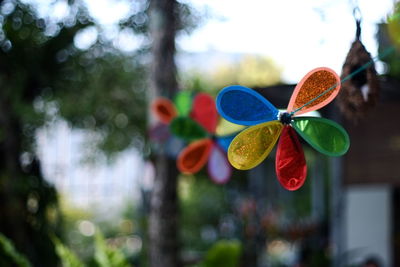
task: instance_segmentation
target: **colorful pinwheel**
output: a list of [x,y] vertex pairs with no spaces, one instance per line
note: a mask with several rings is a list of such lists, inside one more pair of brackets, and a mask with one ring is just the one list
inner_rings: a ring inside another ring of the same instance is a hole
[[[155,101],[152,106],[153,111],[159,119],[161,121],[169,125],[170,130],[172,134],[188,142],[190,144],[180,152],[177,161],[178,168],[181,172],[191,174],[197,173],[208,161],[208,172],[210,177],[215,183],[222,184],[227,182],[231,175],[232,169],[226,157],[225,153],[234,135],[220,136],[216,136],[216,130],[219,119],[213,98],[205,93],[199,93],[194,97],[192,105],[179,105],[185,106],[184,111],[178,112],[182,109],[177,104],[177,111],[173,103],[167,99],[161,98]],[[181,102],[187,102],[187,100]]]
[[262,162],[271,151],[280,136],[276,156],[275,166],[278,180],[283,187],[289,190],[297,190],[305,183],[307,168],[303,150],[295,131],[314,148],[324,154],[331,156],[340,156],[347,152],[349,145],[349,137],[345,130],[338,124],[330,120],[317,117],[293,117],[298,115],[318,109],[326,105],[334,99],[340,90],[340,79],[334,71],[328,68],[321,67],[310,71],[295,88],[287,108],[287,112],[280,112],[268,101],[254,90],[238,85],[226,87],[220,92],[217,98],[217,109],[221,116],[232,123],[251,126],[240,133],[234,138],[228,150],[228,159],[235,168],[245,170],[253,168]]

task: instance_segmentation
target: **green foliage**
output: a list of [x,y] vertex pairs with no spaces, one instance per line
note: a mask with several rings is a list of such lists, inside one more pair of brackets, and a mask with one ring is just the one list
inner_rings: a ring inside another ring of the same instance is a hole
[[[387,71],[386,70],[387,75],[400,79],[400,4],[398,1],[394,7],[393,13],[389,16],[386,23],[379,24],[378,38],[379,48],[379,55],[386,54],[381,60],[386,63]],[[389,52],[394,48],[393,52]]]
[[96,132],[99,138],[98,142],[99,148],[108,153],[119,152],[130,146],[135,146],[141,150],[143,143],[143,139],[145,135],[146,113],[145,73],[137,58],[128,56],[120,53],[114,49],[105,48],[105,44],[96,44],[87,51],[68,62],[65,69],[65,76],[57,82],[57,88],[62,89],[55,92],[54,98],[58,103],[60,115],[68,121],[75,127],[86,129]]
[[222,88],[228,85],[237,84],[250,87],[259,87],[277,84],[281,81],[281,69],[270,58],[252,55],[247,55],[242,58],[237,64],[221,65],[212,76],[212,83],[215,84],[216,88]]
[[23,255],[18,252],[15,248],[11,240],[10,240],[2,234],[0,232],[0,265],[3,266],[7,266],[14,265],[20,267],[28,267],[32,266],[28,259]]
[[111,247],[107,246],[106,242],[100,230],[96,231],[95,240],[95,260],[99,267],[108,267],[110,266],[127,267],[131,266],[127,261],[125,256],[122,252],[117,249],[109,248]]
[[65,267],[84,267],[84,265],[72,251],[63,244],[62,245],[61,241],[56,237],[54,235],[52,239],[55,246],[57,254],[61,260],[62,266]]
[[221,240],[216,243],[210,248],[205,257],[205,259],[201,266],[204,267],[238,267],[240,263],[240,259],[242,251],[242,247],[240,241],[235,241]]
[[205,226],[215,229],[216,235],[221,216],[230,212],[229,203],[227,203],[224,192],[224,188],[221,186],[217,186],[213,183],[205,176],[198,175],[197,177],[187,176],[180,177],[179,192],[181,203],[181,233],[183,244],[186,249],[190,249],[204,251],[210,246],[209,242],[213,242],[215,240],[202,240],[201,233]]

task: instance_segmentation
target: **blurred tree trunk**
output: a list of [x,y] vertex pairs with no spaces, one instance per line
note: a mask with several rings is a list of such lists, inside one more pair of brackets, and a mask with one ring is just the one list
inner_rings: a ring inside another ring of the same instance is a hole
[[[181,267],[179,256],[178,217],[179,214],[177,190],[177,180],[178,172],[176,168],[175,160],[169,159],[164,149],[160,149],[155,158],[156,175],[150,203],[149,235],[150,239],[150,267]],[[176,68],[174,59],[175,51],[175,44],[177,4],[175,0],[152,0],[150,3],[150,32],[152,39],[152,57],[150,77],[150,85],[149,96],[150,100],[157,96],[165,96],[170,98],[175,94],[177,89]]]
[[[55,251],[49,236],[49,231],[52,233],[59,233],[59,229],[57,225],[57,218],[49,219],[49,212],[58,211],[56,207],[57,201],[56,193],[55,189],[44,180],[41,171],[39,161],[32,155],[26,158],[22,164],[20,158],[25,151],[23,142],[25,141],[20,115],[16,112],[11,104],[11,95],[14,88],[8,89],[6,79],[2,79],[4,86],[0,91],[0,204],[0,232],[4,234],[7,238],[11,239],[19,251],[27,255],[29,259],[34,266],[57,266],[58,260]],[[5,258],[1,247],[0,249],[0,266],[13,266],[5,256]]]

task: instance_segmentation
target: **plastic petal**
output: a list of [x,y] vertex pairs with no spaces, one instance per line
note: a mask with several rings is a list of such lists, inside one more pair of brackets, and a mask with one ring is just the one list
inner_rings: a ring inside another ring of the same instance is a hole
[[266,158],[273,148],[282,130],[283,126],[279,121],[271,121],[254,126],[247,129],[238,134],[233,140],[228,150],[228,158],[233,167],[242,170],[250,169],[258,165]]
[[208,172],[210,177],[212,181],[218,184],[223,184],[229,181],[229,179],[232,173],[232,168],[228,161],[225,153],[218,145],[214,144],[209,157],[208,164]]
[[177,117],[172,121],[170,125],[171,133],[178,137],[183,139],[187,141],[191,141],[201,139],[206,137],[207,135],[206,131],[196,122],[190,118],[188,117]]
[[181,139],[174,136],[171,136],[167,141],[165,145],[166,153],[169,157],[174,158],[176,159],[182,150],[186,145],[186,143]]
[[180,171],[184,173],[192,174],[197,172],[204,166],[208,159],[213,143],[211,139],[204,139],[193,142],[189,145],[184,149],[183,149],[178,157],[177,166]]
[[278,144],[275,163],[277,178],[281,185],[286,189],[292,191],[299,189],[304,183],[306,179],[307,171],[306,161],[302,147],[299,141],[296,133],[294,129],[290,126],[285,126],[281,134]]
[[272,104],[261,95],[253,90],[239,85],[235,85],[224,88],[217,96],[217,109],[221,116],[227,120],[236,124],[243,125],[254,125],[265,122],[275,120],[277,119],[278,111]]
[[[305,105],[305,106],[295,113],[297,115],[316,110],[326,105],[332,101],[336,96],[339,92],[340,88],[340,79],[338,75],[332,70],[328,68],[324,67],[320,67],[312,70],[298,83],[291,97],[287,110],[291,112]],[[310,103],[308,102],[319,96],[321,96]]]
[[148,134],[151,141],[154,141],[160,143],[164,142],[170,137],[170,133],[169,128],[167,125],[160,123],[158,123],[150,127]]
[[171,122],[177,115],[177,112],[174,105],[169,99],[160,97],[160,98],[154,100],[151,106],[152,112],[161,122],[167,124]]
[[243,130],[243,129],[247,127],[245,126],[232,123],[221,117],[220,118],[219,123],[218,123],[215,134],[218,136],[225,136],[235,134]]
[[181,91],[175,96],[174,100],[177,111],[180,116],[188,116],[192,107],[192,93],[189,91]]
[[314,148],[318,151],[324,154],[331,156],[340,156],[346,153],[349,148],[350,144],[349,137],[346,131],[338,124],[333,121],[327,119],[315,117],[295,117],[292,123],[293,126],[300,135],[304,139]]
[[233,135],[223,136],[221,136],[216,138],[216,141],[221,148],[226,152],[227,152],[230,145],[233,139],[235,138],[236,134]]
[[217,126],[218,120],[218,114],[215,105],[214,99],[210,95],[203,93],[198,93],[195,97],[193,101],[193,105],[192,110],[190,117],[192,118],[205,128],[209,133],[214,133]]

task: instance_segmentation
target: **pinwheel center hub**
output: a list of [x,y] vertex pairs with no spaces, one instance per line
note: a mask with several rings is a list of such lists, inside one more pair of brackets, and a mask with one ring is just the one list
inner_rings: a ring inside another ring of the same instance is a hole
[[282,113],[280,113],[279,118],[280,122],[285,125],[289,125],[292,121],[292,115],[290,113],[286,112]]

